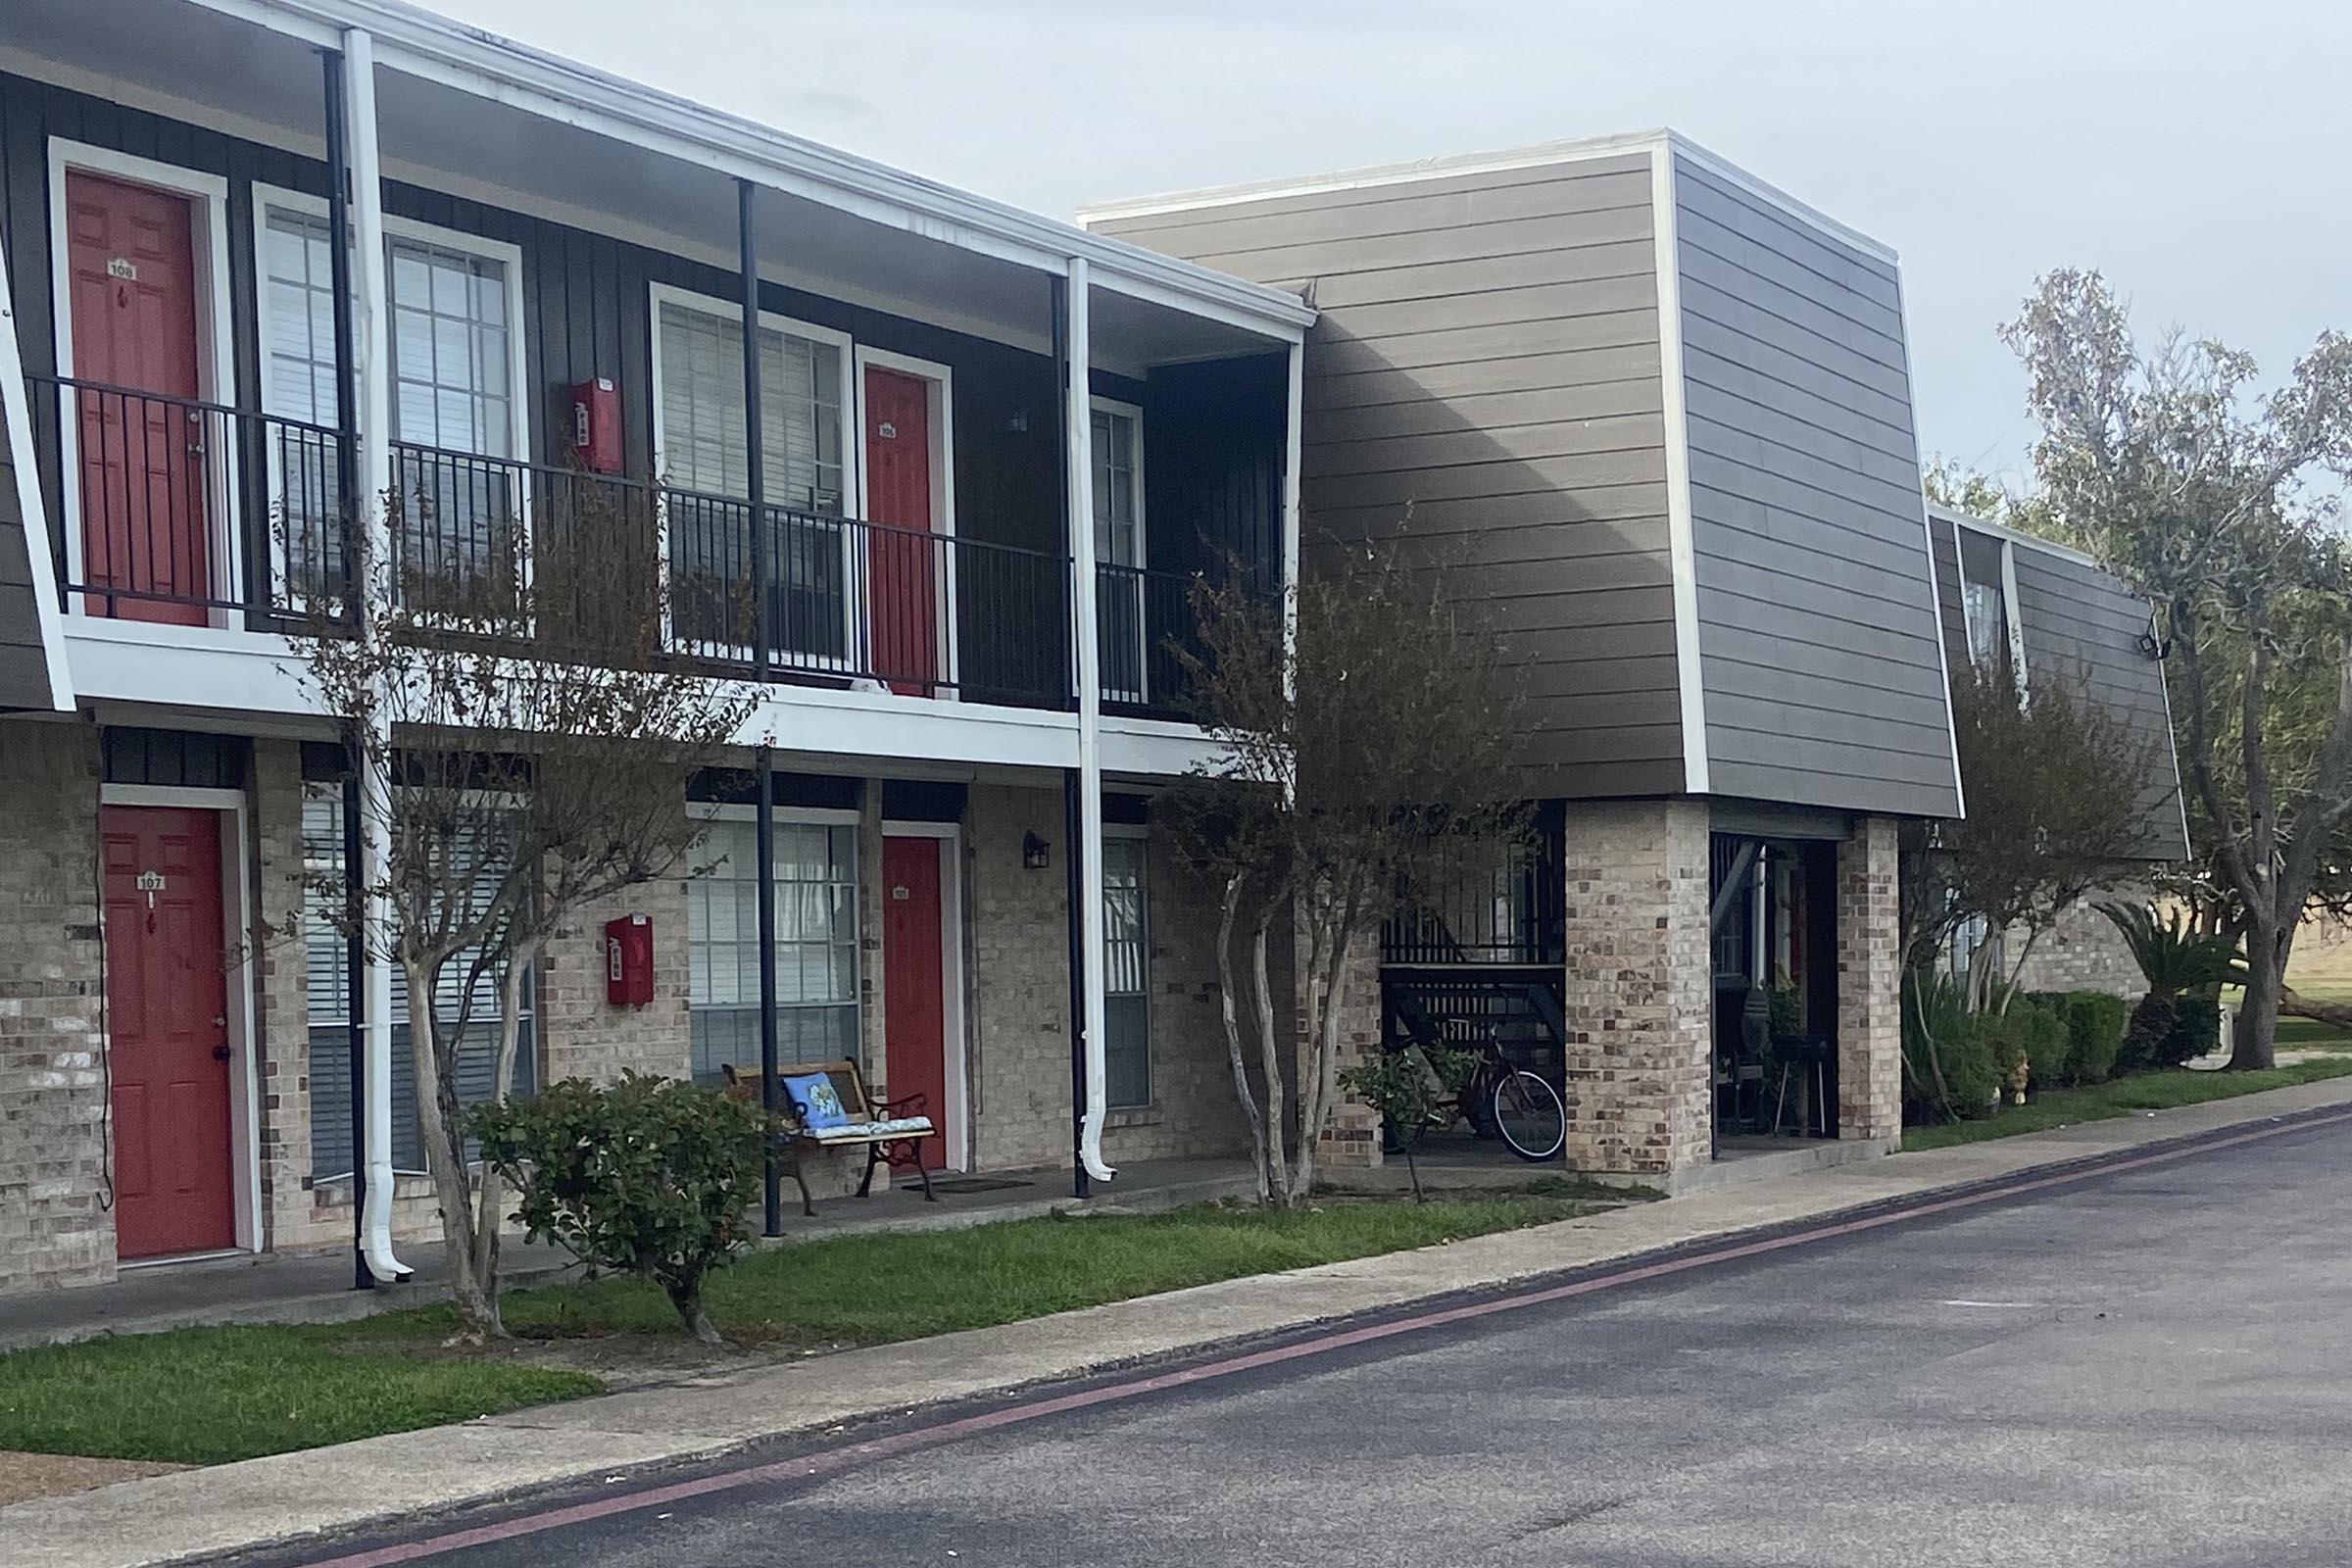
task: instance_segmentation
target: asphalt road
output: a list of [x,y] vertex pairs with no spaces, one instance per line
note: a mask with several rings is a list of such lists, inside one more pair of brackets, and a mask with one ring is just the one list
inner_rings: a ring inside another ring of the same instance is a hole
[[[318,1548],[284,1561],[427,1561],[439,1568],[750,1568],[754,1565],[1485,1565],[1978,1564],[2343,1565],[2352,1552],[2352,1134],[2319,1128],[1978,1206],[1083,1407],[1033,1415],[945,1443],[903,1429],[904,1448],[812,1480],[777,1478],[551,1529],[524,1513],[419,1522],[403,1535]],[[420,1558],[368,1554],[484,1521],[521,1533]]]

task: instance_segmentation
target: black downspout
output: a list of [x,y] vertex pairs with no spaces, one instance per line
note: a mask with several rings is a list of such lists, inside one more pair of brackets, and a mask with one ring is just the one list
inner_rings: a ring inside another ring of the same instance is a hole
[[[759,365],[759,267],[756,185],[748,179],[738,179],[744,394],[746,421],[747,497],[751,520],[750,563],[755,605],[753,678],[763,687],[769,671],[770,619],[761,403]],[[757,909],[762,1109],[772,1125],[780,1109],[779,1054],[775,961],[773,766],[771,750],[761,745],[757,760],[756,843]],[[763,1162],[763,1235],[781,1236],[781,1171],[772,1138]]]
[[[1072,1093],[1072,1164],[1074,1197],[1090,1197],[1090,1177],[1083,1158],[1083,1132],[1088,1101],[1086,1063],[1087,971],[1082,913],[1084,886],[1081,847],[1084,836],[1081,769],[1064,769],[1065,844],[1070,1021],[1070,1062]],[[1055,446],[1060,458],[1060,517],[1065,549],[1072,557],[1070,489],[1069,298],[1067,277],[1056,275],[1050,277],[1053,351],[1059,416]],[[1076,625],[1074,612],[1064,617],[1070,639],[1065,673],[1069,708],[1078,703],[1079,637],[1086,631]]]
[[[350,188],[343,56],[337,51],[322,52],[326,151],[329,173],[330,275],[337,401],[336,527],[341,531],[341,559],[347,570],[355,564],[350,546],[359,510],[356,354],[356,332],[352,305]],[[365,891],[360,885],[361,822],[357,777],[343,781],[342,819],[347,932],[346,964],[351,1134],[353,1159],[354,1289],[372,1289],[375,1282],[365,1255],[364,1232],[367,1196],[366,987]]]

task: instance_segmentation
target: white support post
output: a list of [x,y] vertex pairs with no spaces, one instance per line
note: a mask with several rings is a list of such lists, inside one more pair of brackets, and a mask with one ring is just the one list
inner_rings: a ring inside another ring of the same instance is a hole
[[1296,700],[1295,660],[1298,619],[1298,589],[1301,549],[1300,477],[1302,443],[1303,339],[1292,343],[1288,351],[1285,450],[1281,504],[1282,592],[1284,634],[1286,702]]
[[1080,917],[1084,963],[1084,1037],[1086,1105],[1080,1131],[1079,1158],[1090,1178],[1109,1181],[1116,1173],[1104,1163],[1101,1149],[1107,1095],[1104,1032],[1106,1027],[1103,831],[1100,736],[1101,691],[1097,559],[1093,496],[1089,270],[1084,258],[1070,258],[1066,291],[1067,336],[1065,405],[1069,426],[1066,435],[1068,504],[1074,564],[1073,627],[1077,683],[1080,792]]
[[[368,570],[359,590],[360,636],[373,639],[392,593],[390,525],[384,499],[392,480],[388,303],[372,40],[364,29],[344,32],[346,141],[350,162],[359,473],[354,486]],[[392,908],[385,890],[390,852],[391,782],[385,766],[389,737],[379,729],[360,752],[360,876],[367,891],[365,986],[366,1205],[362,1217],[363,1250],[371,1272],[381,1281],[405,1280],[411,1272],[392,1252],[391,1212],[396,1184],[392,1160]],[[372,725],[388,725],[380,693],[368,709]]]

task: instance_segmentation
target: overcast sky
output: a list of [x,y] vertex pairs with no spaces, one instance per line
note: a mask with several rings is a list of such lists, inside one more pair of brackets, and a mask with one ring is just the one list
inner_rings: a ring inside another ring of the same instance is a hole
[[2352,7],[2327,0],[428,0],[464,20],[828,143],[1060,218],[1085,201],[1668,125],[1901,252],[1925,449],[2017,477],[2031,437],[2018,368],[1993,334],[2040,270],[2062,265],[2097,266],[2132,296],[2148,326],[2174,320],[2250,351],[2280,374],[2325,324],[2351,327],[2352,180],[2344,62],[2352,56]]

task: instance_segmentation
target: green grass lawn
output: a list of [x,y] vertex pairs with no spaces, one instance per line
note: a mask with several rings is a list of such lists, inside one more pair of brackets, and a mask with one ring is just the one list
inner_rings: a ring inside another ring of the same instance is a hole
[[[721,1331],[742,1344],[790,1347],[879,1343],[1000,1323],[1252,1274],[1360,1257],[1572,1217],[1583,1205],[1562,1198],[1532,1197],[1477,1201],[1344,1203],[1286,1213],[1207,1206],[1163,1214],[1053,1217],[953,1231],[847,1237],[759,1252],[713,1278],[708,1308]],[[205,1328],[0,1354],[0,1447],[207,1464],[413,1429],[601,1391],[595,1376],[440,1348],[456,1320],[448,1307],[426,1307],[349,1324]],[[676,1317],[659,1292],[637,1280],[614,1278],[508,1294],[505,1320],[518,1336],[679,1335]]]
[[2180,1069],[2139,1073],[2107,1084],[2043,1092],[2026,1106],[2009,1106],[1991,1118],[1905,1129],[1903,1146],[1907,1152],[1941,1148],[2200,1102],[2352,1074],[2352,1054],[2264,1070],[2238,1072]]

